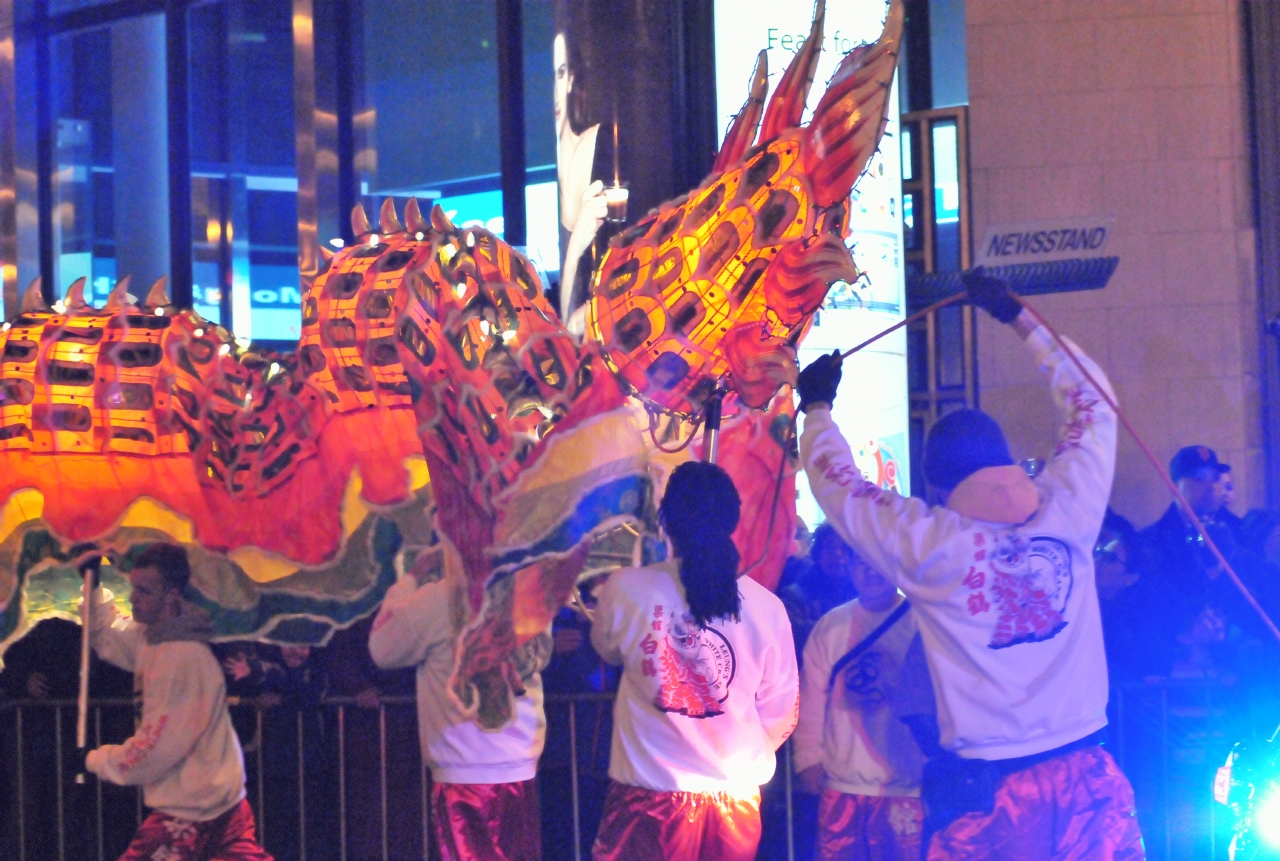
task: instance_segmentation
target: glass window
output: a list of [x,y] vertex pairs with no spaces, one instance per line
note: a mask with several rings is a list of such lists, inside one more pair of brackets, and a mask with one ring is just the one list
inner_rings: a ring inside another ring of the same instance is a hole
[[60,298],[72,282],[83,276],[90,282],[86,297],[100,305],[121,275],[132,275],[134,294],[143,295],[152,281],[169,272],[168,174],[165,31],[163,14],[127,18],[104,27],[61,34],[50,39],[53,133],[53,204],[55,292]]
[[937,123],[932,127],[933,147],[933,175],[935,210],[935,272],[955,271],[960,269],[960,192],[957,129],[954,119]]
[[292,6],[289,0],[229,0],[192,6],[188,20],[189,33],[193,232],[193,301],[198,313],[232,327],[239,337],[260,341],[292,342],[299,336],[301,321],[298,268],[296,145],[295,141]]

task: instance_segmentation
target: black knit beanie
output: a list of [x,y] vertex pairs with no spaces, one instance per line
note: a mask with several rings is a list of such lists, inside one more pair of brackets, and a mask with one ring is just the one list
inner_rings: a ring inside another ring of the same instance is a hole
[[986,413],[973,409],[961,409],[946,414],[931,427],[926,440],[923,467],[926,480],[932,485],[942,490],[950,491],[971,474],[986,467],[1011,465],[1013,461],[1004,435],[998,423]]

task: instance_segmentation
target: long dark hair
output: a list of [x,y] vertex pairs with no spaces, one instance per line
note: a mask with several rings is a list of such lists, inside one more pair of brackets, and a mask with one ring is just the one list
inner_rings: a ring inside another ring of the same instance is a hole
[[692,618],[703,628],[714,619],[740,620],[741,599],[737,585],[739,554],[730,537],[739,522],[741,502],[731,478],[720,466],[702,462],[686,462],[675,469],[669,478],[659,512],[664,530],[670,538],[679,561],[679,572]]

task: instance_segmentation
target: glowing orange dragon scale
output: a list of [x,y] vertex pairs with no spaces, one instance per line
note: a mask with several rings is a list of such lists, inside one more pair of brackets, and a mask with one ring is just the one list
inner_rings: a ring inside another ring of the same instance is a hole
[[848,223],[848,200],[854,183],[875,151],[883,131],[903,19],[902,3],[892,3],[881,40],[852,50],[839,65],[807,128],[799,125],[819,56],[825,7],[819,2],[809,37],[786,70],[766,108],[763,103],[767,84],[766,54],[761,51],[748,100],[730,128],[710,177],[686,198],[666,204],[621,234],[612,244],[598,271],[588,318],[588,335],[603,344],[606,362],[642,397],[661,408],[694,415],[726,376],[743,401],[754,408],[766,405],[781,383],[795,380],[792,352],[834,280],[854,281],[859,274],[844,241]]
[[186,545],[194,567],[188,599],[209,613],[219,638],[314,644],[373,611],[397,575],[456,578],[459,644],[453,692],[485,727],[503,725],[527,667],[536,665],[549,623],[583,572],[643,561],[652,546],[656,454],[642,435],[631,395],[670,415],[696,416],[716,387],[732,389],[723,436],[724,461],[745,497],[774,498],[776,507],[755,506],[736,534],[748,573],[772,586],[788,553],[794,518],[794,467],[785,448],[793,410],[783,385],[795,379],[793,349],[833,281],[857,277],[846,245],[847,198],[880,139],[902,23],[901,3],[893,0],[881,39],[845,57],[807,127],[798,126],[823,37],[821,2],[810,35],[765,109],[766,74],[762,55],[747,103],[730,129],[711,178],[684,200],[667,204],[615,238],[597,273],[586,341],[571,336],[552,310],[530,262],[488,230],[455,227],[437,206],[426,218],[411,199],[401,215],[387,200],[374,226],[359,206],[352,215],[356,242],[303,278],[302,336],[295,354],[243,350],[230,332],[170,303],[161,282],[136,304],[122,279],[102,309],[85,304],[82,278],[53,309],[43,303],[38,282],[0,333],[0,651],[40,618],[74,614],[79,582],[66,565],[74,543],[89,540],[115,548],[122,561],[103,578],[122,593],[130,557],[149,541],[174,540]]

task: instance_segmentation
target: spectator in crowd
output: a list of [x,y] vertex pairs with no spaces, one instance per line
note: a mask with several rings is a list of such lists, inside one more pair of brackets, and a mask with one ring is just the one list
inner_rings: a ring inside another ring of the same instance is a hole
[[814,531],[811,552],[812,564],[790,585],[778,590],[791,623],[797,654],[802,654],[809,635],[817,621],[833,609],[854,599],[857,594],[854,586],[853,568],[863,563],[829,523],[823,523]]
[[795,531],[792,552],[786,561],[776,591],[780,594],[789,587],[799,582],[812,567],[813,563],[811,558],[812,544],[812,536],[806,523],[798,517]]
[[[547,743],[538,765],[538,783],[544,860],[574,859],[573,818],[565,814],[573,805],[571,739],[576,736],[576,765],[578,772],[578,787],[580,852],[586,858],[603,811],[603,802],[608,786],[608,763],[612,724],[612,704],[604,698],[577,703],[560,702],[546,704]],[[593,695],[616,691],[620,674],[616,668],[602,660],[590,642],[590,620],[578,609],[563,608],[553,622],[551,661],[542,674],[544,690],[549,694]],[[595,607],[594,591],[604,580],[599,576],[581,586],[582,599],[589,610]],[[574,716],[574,733],[570,732],[570,710]]]
[[1239,541],[1243,519],[1232,511],[1235,499],[1235,490],[1233,478],[1230,466],[1223,464],[1223,469],[1219,476],[1215,491],[1221,504],[1215,519],[1220,523],[1230,529],[1237,541]]
[[801,686],[800,717],[794,737],[794,756],[803,791],[821,795],[816,859],[824,861],[914,861],[921,855],[922,811],[919,796],[924,757],[896,704],[901,673],[918,630],[908,602],[888,579],[866,564],[857,564],[851,569],[859,597],[826,613],[814,628],[805,649]]
[[[1140,573],[1147,618],[1153,621],[1150,652],[1157,675],[1172,674],[1175,663],[1180,665],[1180,673],[1203,672],[1203,661],[1223,650],[1207,648],[1220,626],[1231,650],[1263,635],[1256,615],[1224,572],[1196,527],[1175,499],[1159,520],[1138,533],[1138,545],[1143,558]],[[1247,581],[1252,580],[1253,560],[1240,554],[1234,531],[1221,521],[1225,490],[1220,477],[1230,470],[1207,445],[1189,445],[1175,454],[1169,465],[1169,475],[1219,549]]]
[[[223,649],[222,666],[228,681],[228,692],[250,702],[256,709],[239,709],[237,729],[244,741],[245,723],[252,727],[247,745],[256,754],[260,745],[264,785],[271,788],[259,811],[264,835],[268,833],[277,858],[286,861],[303,857],[302,818],[305,811],[306,856],[320,856],[337,838],[335,814],[338,810],[336,771],[336,725],[321,706],[328,689],[327,675],[315,649],[304,645],[273,646],[250,643],[237,643]],[[257,757],[250,757],[250,778],[256,780]],[[261,711],[261,724],[255,717]],[[301,764],[303,780],[299,781]]]
[[1242,520],[1240,534],[1240,545],[1273,565],[1280,565],[1280,516],[1268,509],[1259,509],[1250,510]]
[[[422,811],[423,771],[418,739],[413,668],[382,670],[375,664],[368,648],[373,620],[372,615],[335,634],[322,653],[331,696],[354,700],[354,704],[333,709],[335,718],[340,711],[344,727],[342,751],[347,819],[347,857],[356,861],[380,861],[383,857],[383,828],[385,820],[387,855],[392,861],[408,861],[431,857],[423,843]],[[385,766],[386,810],[384,821],[382,790]]]
[[[57,809],[57,735],[60,716],[63,744],[64,784],[71,779],[72,757],[69,744],[74,737],[75,708],[55,709],[54,702],[73,700],[78,694],[81,630],[74,622],[56,618],[42,621],[4,652],[4,668],[0,675],[0,702],[24,701],[21,739],[22,793],[18,792],[19,739],[15,709],[0,710],[0,791],[0,857],[17,857],[19,804],[23,805],[22,818],[27,858],[52,858],[58,856],[57,816],[49,814]],[[114,858],[124,850],[133,834],[134,790],[107,785],[103,787],[104,850]],[[97,852],[88,822],[98,813],[85,795],[63,793],[66,852],[86,857]],[[130,699],[133,688],[133,675],[103,661],[93,653],[90,666],[90,695],[94,698]],[[133,709],[127,705],[101,709],[101,738],[123,738],[133,731]],[[90,724],[90,741],[95,739],[96,721]]]
[[1160,668],[1150,661],[1152,607],[1149,594],[1143,587],[1140,565],[1135,557],[1136,552],[1137,531],[1130,521],[1108,508],[1093,553],[1096,580],[1109,675],[1112,685],[1138,681]]

